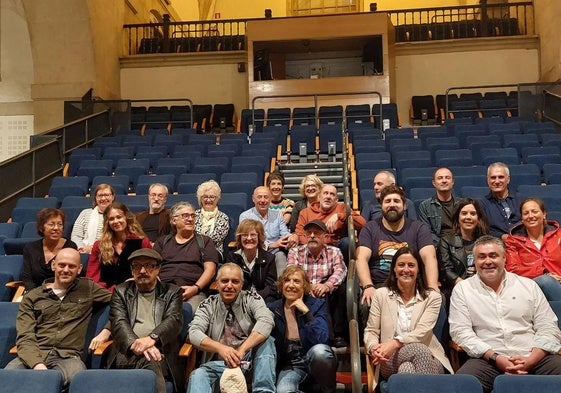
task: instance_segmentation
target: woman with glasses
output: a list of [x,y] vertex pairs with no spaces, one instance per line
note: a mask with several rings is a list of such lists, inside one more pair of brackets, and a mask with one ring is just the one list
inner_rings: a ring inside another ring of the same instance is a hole
[[104,222],[102,234],[100,240],[94,243],[87,267],[86,276],[90,278],[103,287],[113,291],[114,287],[132,277],[128,257],[135,251],[141,248],[151,248],[150,240],[145,235],[134,215],[125,205],[119,202],[115,202],[106,207],[104,214]]
[[294,234],[296,227],[300,211],[308,207],[313,203],[317,201],[319,195],[324,183],[317,175],[313,174],[312,175],[308,175],[303,178],[299,187],[299,191],[303,198],[295,203],[293,208],[290,220],[289,229]]
[[276,271],[275,256],[264,249],[265,235],[263,224],[257,220],[249,219],[244,219],[239,225],[235,233],[236,250],[228,253],[227,258],[227,262],[231,262],[236,264],[241,267],[244,275],[244,282],[243,289],[247,290],[254,288],[263,298],[267,302],[276,300],[279,296],[276,286],[277,275]]
[[162,282],[172,283],[180,287],[183,292],[183,301],[189,302],[194,311],[198,306],[206,297],[205,290],[209,287],[214,278],[218,261],[218,253],[210,237],[196,233],[195,228],[195,222],[196,216],[194,207],[187,202],[179,202],[170,208],[170,222],[176,233],[158,238],[153,247],[163,258],[159,276]]
[[113,188],[108,184],[99,184],[92,193],[93,197],[93,207],[83,210],[76,219],[72,230],[71,239],[78,247],[78,251],[82,253],[91,253],[92,247],[95,241],[101,238],[103,226],[103,216],[105,209],[115,200],[115,193]]
[[209,180],[200,184],[197,189],[197,198],[200,208],[195,211],[196,216],[195,223],[195,231],[211,238],[219,254],[220,259],[222,259],[223,253],[223,243],[229,231],[229,219],[226,214],[218,210],[217,206],[221,195],[221,190],[217,182],[213,180]]
[[77,249],[77,245],[74,242],[63,237],[66,214],[61,210],[53,208],[46,208],[39,211],[37,217],[37,231],[42,239],[26,244],[23,250],[23,265],[22,278],[26,291],[40,286],[45,280],[54,276],[51,264],[55,259],[58,252],[64,248],[70,248]]

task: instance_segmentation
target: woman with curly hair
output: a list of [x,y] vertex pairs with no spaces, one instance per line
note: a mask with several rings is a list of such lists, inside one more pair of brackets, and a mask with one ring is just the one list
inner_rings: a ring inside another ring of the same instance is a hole
[[112,291],[115,285],[119,284],[132,277],[128,258],[133,251],[142,248],[151,248],[150,241],[145,235],[134,215],[125,205],[119,202],[113,202],[104,210],[104,221],[102,235],[100,240],[94,243],[87,267],[86,276],[92,279],[100,285]]
[[221,189],[217,182],[213,180],[209,180],[202,183],[198,186],[196,195],[200,208],[195,211],[195,232],[210,237],[220,255],[221,261],[223,256],[223,243],[229,231],[229,217],[223,212],[218,209],[218,205],[221,195]]

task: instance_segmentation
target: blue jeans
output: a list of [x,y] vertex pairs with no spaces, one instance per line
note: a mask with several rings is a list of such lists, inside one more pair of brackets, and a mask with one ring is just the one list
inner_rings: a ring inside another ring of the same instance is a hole
[[534,280],[538,285],[544,294],[548,301],[552,301],[561,300],[561,284],[555,279],[549,275],[545,274],[534,278]]
[[279,374],[277,380],[277,393],[290,393],[301,392],[300,386],[310,375],[312,382],[318,384],[322,393],[334,393],[336,390],[336,380],[337,358],[331,347],[325,344],[317,344],[308,350],[306,356],[292,362],[292,369],[282,370]]
[[[276,351],[273,338],[269,337],[267,340],[251,351],[251,357],[246,356],[245,360],[251,360],[251,369],[253,370],[252,389],[253,393],[275,393],[275,381]],[[213,393],[215,386],[219,381],[222,374],[226,368],[224,360],[208,361],[191,373],[187,387],[187,393]]]

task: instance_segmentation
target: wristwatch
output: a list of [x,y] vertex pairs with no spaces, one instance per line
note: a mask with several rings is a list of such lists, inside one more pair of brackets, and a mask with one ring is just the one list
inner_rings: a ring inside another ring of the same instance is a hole
[[498,354],[494,352],[488,359],[488,363],[493,366],[496,366],[496,359],[497,359],[499,355]]
[[151,333],[149,336],[149,337],[157,342],[159,341],[159,335],[155,333]]
[[370,283],[372,284],[368,284],[361,287],[361,288],[363,291],[370,288],[374,288],[374,284]]

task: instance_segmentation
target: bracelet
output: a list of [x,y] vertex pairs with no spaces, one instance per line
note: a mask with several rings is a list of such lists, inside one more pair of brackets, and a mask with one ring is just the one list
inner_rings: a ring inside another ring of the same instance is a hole
[[202,290],[201,286],[199,286],[199,285],[195,283],[196,284],[192,284],[196,287],[197,287],[198,290],[197,293],[198,294],[203,291]]
[[363,291],[370,288],[374,288],[375,287],[374,284],[370,283],[372,284],[368,284],[361,287],[361,288]]

